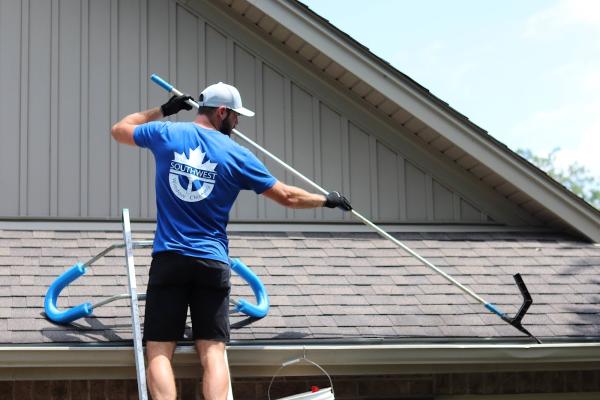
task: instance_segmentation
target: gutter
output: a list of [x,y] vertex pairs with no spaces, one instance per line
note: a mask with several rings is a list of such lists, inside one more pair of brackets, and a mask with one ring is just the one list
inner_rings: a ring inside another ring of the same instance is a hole
[[[572,370],[597,369],[600,364],[600,342],[589,343],[531,344],[375,344],[353,345],[349,344],[279,345],[263,345],[233,344],[228,347],[229,363],[234,377],[271,377],[284,361],[305,357],[324,367],[330,374],[342,375],[397,374],[464,372],[543,370]],[[132,346],[69,345],[59,346],[0,346],[0,380],[75,379],[135,379],[135,365]],[[199,363],[192,345],[177,346],[174,362],[177,377],[195,377],[200,373]],[[318,370],[302,363],[288,368],[287,374],[300,375],[319,375]]]

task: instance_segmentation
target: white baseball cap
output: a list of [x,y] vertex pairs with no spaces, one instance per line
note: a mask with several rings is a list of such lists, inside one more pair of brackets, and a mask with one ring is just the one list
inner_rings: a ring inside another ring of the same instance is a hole
[[221,82],[208,86],[202,91],[199,97],[199,106],[215,107],[224,106],[239,114],[250,117],[255,116],[254,112],[242,106],[242,100],[239,91],[233,86]]

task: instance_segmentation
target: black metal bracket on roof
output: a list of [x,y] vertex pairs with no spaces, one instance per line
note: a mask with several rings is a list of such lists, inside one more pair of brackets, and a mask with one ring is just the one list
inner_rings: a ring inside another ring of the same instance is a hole
[[514,317],[510,317],[496,308],[493,304],[489,303],[485,305],[488,309],[500,316],[503,320],[535,340],[539,344],[543,344],[540,340],[523,327],[521,322],[526,313],[533,302],[532,298],[520,274],[516,273],[513,277],[523,297],[523,302],[520,308]]

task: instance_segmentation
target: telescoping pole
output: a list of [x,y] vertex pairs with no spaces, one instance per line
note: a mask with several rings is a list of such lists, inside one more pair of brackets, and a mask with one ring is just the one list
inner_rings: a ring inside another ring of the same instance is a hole
[[[542,343],[521,325],[521,321],[527,310],[532,303],[531,297],[522,279],[519,274],[514,277],[521,292],[525,299],[525,301],[516,316],[511,318],[492,303],[488,302],[469,288],[465,286],[401,242],[356,211],[352,208],[351,212],[354,217],[373,229],[383,237],[391,241],[403,249],[428,267],[432,269],[473,299],[482,304],[490,311],[502,318],[503,320],[534,339],[537,343]],[[289,171],[322,194],[327,195],[327,191],[276,156],[249,138],[240,131],[233,129],[233,133],[241,139],[255,148]],[[153,73],[150,79],[173,95],[182,95],[183,93],[178,90],[172,85]],[[199,103],[189,99],[188,104],[199,109]]]

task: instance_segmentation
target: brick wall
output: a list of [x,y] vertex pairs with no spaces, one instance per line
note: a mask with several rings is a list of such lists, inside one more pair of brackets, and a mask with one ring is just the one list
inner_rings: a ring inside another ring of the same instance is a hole
[[[336,400],[433,399],[435,395],[450,394],[500,394],[535,393],[600,392],[600,369],[596,370],[572,371],[497,372],[461,374],[380,375],[370,376],[333,376]],[[137,389],[136,382],[132,380],[103,380],[99,381],[0,381],[0,400],[122,400],[137,399]],[[322,388],[328,386],[328,380],[322,376],[316,377],[279,377],[275,380],[271,393],[273,399],[306,391],[313,385]],[[235,400],[265,400],[270,378],[237,378],[233,383]],[[183,399],[202,400],[200,381],[188,379],[177,380],[179,397]]]

